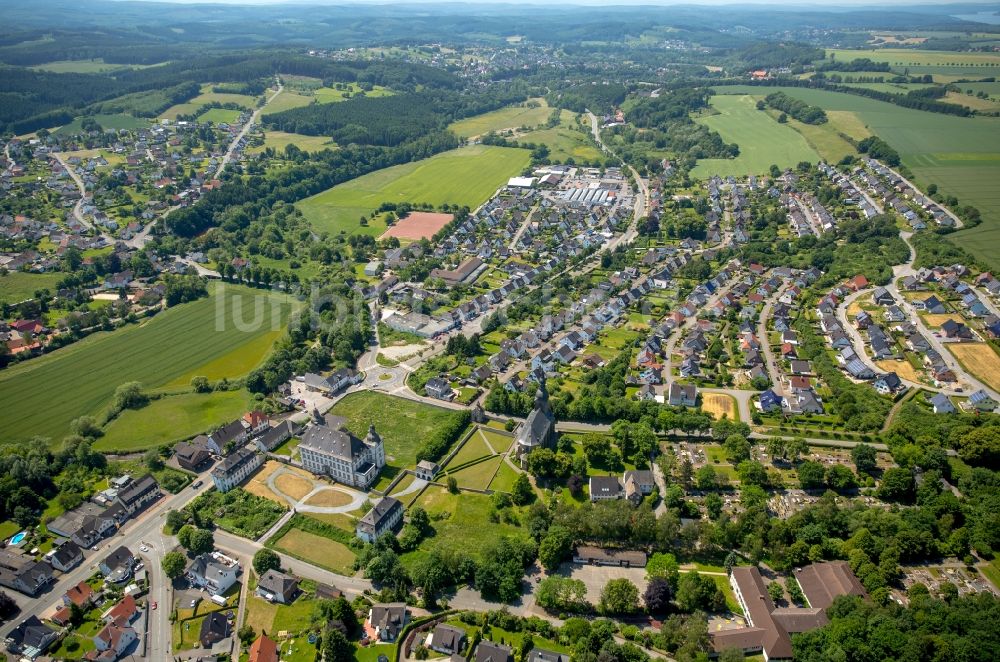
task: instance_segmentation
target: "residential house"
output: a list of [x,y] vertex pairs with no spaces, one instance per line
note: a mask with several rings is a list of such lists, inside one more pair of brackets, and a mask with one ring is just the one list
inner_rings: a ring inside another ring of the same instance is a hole
[[697,389],[694,385],[688,384],[682,384],[676,381],[670,383],[668,394],[668,404],[674,406],[695,407],[697,403]]
[[482,640],[476,647],[474,658],[475,662],[514,662],[513,650],[509,646],[498,644],[488,640]]
[[287,440],[300,433],[301,427],[289,419],[287,419],[274,426],[270,427],[254,440],[254,442],[259,450],[264,453],[272,452]]
[[927,400],[932,407],[935,414],[946,414],[955,413],[956,409],[949,397],[942,393],[938,393]]
[[371,509],[358,521],[356,528],[356,536],[366,542],[372,543],[384,534],[393,532],[402,521],[404,510],[402,503],[393,497],[383,497],[373,505]]
[[371,605],[365,624],[366,628],[374,630],[376,640],[384,642],[394,642],[409,619],[409,614],[405,603],[398,603],[383,603]]
[[200,435],[193,440],[181,442],[175,445],[174,450],[174,455],[180,467],[190,471],[197,472],[207,464],[211,458],[211,452],[208,446],[208,439],[205,435]]
[[213,595],[222,595],[236,582],[239,571],[239,564],[226,561],[221,555],[210,553],[203,553],[194,559],[186,570],[186,577],[192,585],[206,590]]
[[760,394],[757,405],[760,410],[765,413],[773,411],[781,408],[781,398],[771,389],[767,389]]
[[890,372],[879,376],[874,380],[873,386],[877,392],[883,395],[894,395],[906,389],[906,387],[901,381],[895,372]]
[[35,615],[30,615],[9,632],[5,639],[5,645],[8,651],[21,657],[33,660],[44,653],[59,636],[58,632],[48,627]]
[[51,568],[47,563],[37,562],[31,557],[22,555],[6,549],[0,549],[0,585],[10,588],[29,596],[34,596],[46,586],[54,581]]
[[997,401],[995,400],[987,393],[984,390],[980,389],[970,395],[968,401],[968,405],[977,410],[985,412],[992,411],[997,408]]
[[54,550],[49,558],[49,561],[52,567],[63,572],[67,572],[82,563],[83,559],[82,551],[79,545],[72,540],[68,540]]
[[446,655],[461,654],[464,650],[467,644],[467,636],[465,630],[443,623],[436,625],[426,643],[427,647],[433,650]]
[[299,583],[297,578],[270,568],[258,580],[256,591],[257,595],[269,601],[284,604],[291,604],[299,594]]
[[450,384],[448,381],[439,377],[434,377],[426,382],[425,387],[426,394],[430,397],[442,400],[451,400],[454,394]]
[[251,645],[248,652],[248,662],[279,662],[280,658],[277,643],[265,634],[261,634]]
[[629,470],[624,472],[623,479],[625,497],[634,503],[640,503],[643,497],[651,494],[656,487],[653,472],[649,470]]
[[214,468],[210,474],[217,490],[224,493],[236,487],[256,471],[263,464],[262,456],[256,452],[247,448],[241,448],[224,459],[219,465]]
[[226,639],[230,636],[230,625],[228,620],[221,611],[209,612],[209,614],[203,619],[199,635],[199,642],[203,648],[210,649],[216,644]]
[[118,491],[116,502],[127,512],[129,516],[133,516],[151,503],[159,499],[162,493],[154,477],[150,473],[134,480]]
[[135,557],[127,547],[121,545],[99,563],[99,571],[112,582],[119,583],[126,580],[130,577],[136,561]]
[[526,658],[526,662],[571,662],[571,656],[564,653],[558,653],[544,649],[533,647]]
[[591,476],[589,480],[590,494],[591,502],[619,499],[624,496],[624,492],[622,484],[616,476]]
[[62,599],[64,605],[68,607],[74,605],[85,611],[90,608],[95,599],[95,593],[92,587],[86,581],[80,581],[77,585],[70,588],[63,594]]
[[222,455],[228,453],[232,449],[246,442],[249,438],[249,434],[241,420],[236,420],[222,426],[213,432],[208,437],[209,446],[214,453],[218,455]]

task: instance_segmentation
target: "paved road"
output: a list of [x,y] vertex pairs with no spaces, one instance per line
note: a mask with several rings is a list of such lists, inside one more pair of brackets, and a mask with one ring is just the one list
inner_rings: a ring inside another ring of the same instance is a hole
[[[163,546],[169,541],[162,536],[165,513],[171,509],[179,509],[197,495],[210,489],[212,485],[206,473],[199,477],[206,482],[200,489],[186,488],[176,495],[168,495],[152,505],[136,519],[127,523],[118,534],[101,542],[97,549],[85,552],[85,561],[78,567],[63,575],[43,594],[35,598],[29,598],[16,593],[12,593],[21,608],[21,618],[31,614],[41,614],[61,600],[61,596],[71,587],[88,578],[95,572],[98,564],[113,548],[123,544],[136,554],[141,541],[159,543],[159,549],[170,548]],[[20,619],[16,619],[0,626],[0,638],[4,637],[16,626]],[[169,618],[169,609],[159,610],[152,615],[156,617]],[[156,633],[162,624],[150,623],[150,633]],[[151,579],[155,579],[156,574],[151,572]]]
[[522,223],[510,242],[508,248],[513,252],[524,233],[533,221],[536,214],[540,208],[539,206],[534,206],[531,210]]
[[[647,183],[641,178],[639,174],[632,166],[627,165],[635,180],[637,187],[632,219],[626,232],[610,241],[606,248],[611,252],[620,245],[632,243],[638,235],[638,221],[645,215],[646,207],[646,201],[649,195]],[[600,135],[600,129],[597,117],[588,110],[587,114],[590,121],[592,134],[596,143],[602,151],[616,158],[621,158],[603,142]]]
[[782,377],[768,337],[767,326],[773,306],[788,287],[787,282],[765,301],[758,319],[757,334],[767,371],[772,383],[772,391],[779,396],[783,396]]
[[81,197],[74,206],[71,213],[80,224],[89,229],[96,232],[110,242],[114,243],[114,239],[103,231],[98,230],[94,224],[86,218],[82,211],[82,207],[86,198],[87,193],[84,182],[70,165],[66,162],[61,154],[57,152],[51,153],[67,172],[79,190]]
[[256,109],[238,134],[230,144],[215,175],[216,178],[221,178],[226,168],[235,154],[237,147],[247,134],[256,124],[260,114],[264,108],[283,92],[283,84],[277,79],[277,91],[270,97],[269,97],[261,107]]

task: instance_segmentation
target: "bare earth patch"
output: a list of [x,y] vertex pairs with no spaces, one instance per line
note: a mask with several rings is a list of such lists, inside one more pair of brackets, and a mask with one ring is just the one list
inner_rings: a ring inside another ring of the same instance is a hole
[[729,420],[737,420],[736,407],[736,403],[732,397],[724,394],[708,393],[703,393],[701,407],[703,411],[712,415],[718,420],[725,414]]
[[962,323],[963,321],[962,317],[956,314],[925,314],[923,317],[927,324],[933,327],[939,327],[944,323],[950,319],[956,321],[954,322]]
[[279,476],[275,480],[275,487],[290,498],[297,500],[301,499],[312,490],[313,486],[312,481],[300,476],[289,474],[284,474]]
[[328,489],[317,493],[310,497],[305,503],[310,506],[337,507],[349,504],[352,500],[351,496],[341,491],[333,489]]
[[405,218],[398,221],[383,234],[380,239],[392,237],[417,241],[424,238],[430,239],[454,218],[452,214],[432,212],[412,212]]
[[273,473],[284,465],[274,460],[268,460],[262,467],[260,471],[256,474],[245,484],[244,489],[252,494],[275,501],[286,506],[286,501],[272,491],[267,484],[267,480]]

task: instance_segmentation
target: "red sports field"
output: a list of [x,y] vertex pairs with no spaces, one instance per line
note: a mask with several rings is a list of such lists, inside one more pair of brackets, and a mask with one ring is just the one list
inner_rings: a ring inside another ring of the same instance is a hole
[[422,212],[412,212],[405,218],[398,221],[383,234],[380,239],[391,237],[416,241],[425,238],[429,239],[446,225],[453,220],[453,215],[448,213]]

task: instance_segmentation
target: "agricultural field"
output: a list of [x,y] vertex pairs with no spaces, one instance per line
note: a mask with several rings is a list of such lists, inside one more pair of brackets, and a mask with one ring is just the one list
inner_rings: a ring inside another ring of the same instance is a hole
[[444,204],[467,206],[474,209],[484,202],[512,176],[520,173],[529,164],[530,156],[526,150],[477,145],[444,152],[427,159],[383,169],[344,183],[295,204],[317,230],[338,233],[380,235],[387,229],[383,219],[371,219],[366,227],[359,225],[359,218],[370,214],[383,202],[427,203],[436,206]]
[[215,84],[207,83],[202,85],[200,94],[187,102],[172,106],[160,115],[158,119],[167,119],[174,120],[180,115],[189,115],[199,111],[205,104],[216,102],[221,104],[230,103],[235,103],[247,109],[252,109],[256,106],[257,98],[247,95],[228,93],[218,93],[211,91]]
[[[134,129],[146,127],[150,126],[150,120],[143,118],[139,118],[124,114],[97,114],[92,117],[103,129]],[[78,117],[68,124],[58,128],[54,133],[59,134],[72,134],[79,133],[82,129],[82,117]]]
[[459,137],[468,138],[479,136],[494,131],[500,131],[506,129],[517,129],[523,126],[534,127],[545,123],[552,112],[543,98],[530,99],[521,105],[504,108],[480,115],[460,120],[451,124],[448,128]]
[[[139,325],[134,325],[109,333],[97,333],[62,349],[5,370],[0,376],[0,398],[10,410],[21,412],[6,428],[7,438],[13,442],[37,436],[59,439],[67,435],[70,421],[82,415],[99,416],[110,402],[115,389],[122,383],[138,381],[147,389],[155,389],[192,375],[204,375],[212,379],[243,376],[262,361],[295,304],[287,297],[220,283],[212,289],[210,297],[174,307]],[[236,324],[240,319],[248,321],[241,331]],[[268,335],[272,342],[261,342]]]
[[947,343],[947,347],[955,356],[966,370],[989,387],[995,390],[1000,390],[1000,356],[989,344],[978,342],[976,343]]
[[237,122],[241,114],[239,110],[233,110],[218,108],[212,108],[199,115],[198,122],[210,122],[215,124],[219,124],[223,123],[230,124]]
[[[1000,180],[1000,118],[977,117],[966,118],[903,108],[888,103],[852,95],[824,90],[797,88],[767,88],[771,91],[780,90],[791,96],[830,111],[853,113],[871,132],[880,136],[900,153],[903,163],[913,171],[918,186],[936,183],[941,193],[956,196],[960,202],[976,206],[982,212],[983,222],[977,227],[952,234],[948,238],[994,268],[1000,268],[1000,190],[995,183]],[[761,89],[749,86],[717,87],[719,94],[759,94]],[[831,115],[831,122],[839,122]]]
[[896,360],[890,359],[876,362],[876,365],[882,370],[888,372],[895,372],[900,378],[919,383],[922,377],[913,364],[906,360]]
[[706,177],[715,174],[722,176],[757,174],[766,172],[771,164],[776,164],[780,167],[794,166],[801,161],[817,162],[820,156],[806,141],[804,137],[789,126],[780,124],[767,114],[756,109],[756,100],[747,93],[737,96],[718,95],[711,98],[710,103],[719,114],[700,117],[696,121],[719,133],[726,142],[739,144],[741,152],[735,159],[702,159],[691,173],[695,176]]
[[103,436],[95,443],[95,449],[107,452],[116,451],[134,452],[189,438],[200,433],[207,432],[220,423],[237,419],[251,407],[251,398],[246,390],[213,392],[208,394],[190,393],[166,396],[156,400],[139,410],[127,410],[108,425]]
[[290,91],[287,87],[278,96],[268,103],[267,108],[267,113],[276,113],[307,105],[313,102],[313,97]]
[[430,239],[454,219],[454,215],[450,214],[433,212],[410,212],[406,217],[394,223],[380,239],[390,237],[395,237],[402,240],[418,241],[422,239]]
[[369,425],[374,424],[384,441],[387,463],[398,470],[413,466],[416,462],[416,453],[425,438],[453,417],[460,415],[454,411],[410,400],[371,391],[364,391],[345,395],[329,412],[347,419],[347,428],[356,435],[363,437],[367,434]]
[[300,134],[269,130],[265,132],[263,145],[249,148],[248,153],[258,153],[267,148],[272,148],[279,153],[283,153],[287,145],[294,145],[305,152],[314,152],[326,149],[336,149],[337,145],[328,138],[321,136],[308,136]]
[[827,61],[848,62],[866,57],[874,62],[887,62],[897,73],[905,69],[910,74],[939,74],[970,75],[982,77],[996,75],[1000,70],[1000,55],[992,53],[979,53],[888,48],[863,50],[827,49]]
[[38,274],[22,272],[1,272],[0,277],[0,301],[11,303],[17,303],[33,297],[36,290],[46,289],[54,293],[56,286],[64,276],[57,273],[44,273]]

